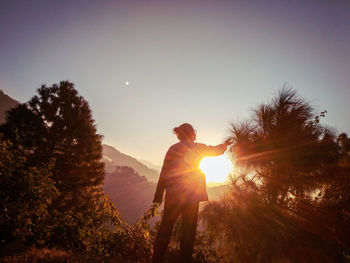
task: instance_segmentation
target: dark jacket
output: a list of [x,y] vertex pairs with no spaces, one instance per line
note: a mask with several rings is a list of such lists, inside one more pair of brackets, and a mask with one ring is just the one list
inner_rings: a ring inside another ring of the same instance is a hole
[[191,142],[189,143],[181,141],[181,142],[175,144],[170,147],[166,154],[160,175],[154,199],[154,202],[161,202],[164,190],[167,192],[165,198],[167,203],[182,204],[189,204],[208,200],[208,196],[206,190],[206,182],[204,173],[199,168],[199,166],[201,159],[207,156],[217,156],[223,154],[227,148],[223,143],[216,146],[209,146],[204,144]]

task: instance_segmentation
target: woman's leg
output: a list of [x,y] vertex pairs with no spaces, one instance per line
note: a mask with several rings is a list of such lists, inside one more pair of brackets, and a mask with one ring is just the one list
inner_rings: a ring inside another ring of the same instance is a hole
[[157,234],[156,239],[154,244],[153,263],[158,263],[162,262],[165,253],[169,243],[173,227],[176,221],[180,214],[181,210],[181,206],[179,205],[170,205],[165,202],[164,210],[164,214]]
[[182,211],[182,233],[180,247],[180,262],[183,263],[187,263],[191,262],[193,249],[193,245],[194,243],[197,225],[198,213],[199,203],[194,203],[196,204],[192,204],[184,205]]

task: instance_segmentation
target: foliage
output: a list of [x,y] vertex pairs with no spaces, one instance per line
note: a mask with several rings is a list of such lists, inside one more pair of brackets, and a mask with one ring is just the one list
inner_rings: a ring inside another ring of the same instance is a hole
[[158,214],[158,210],[159,204],[153,204],[144,214],[133,226],[124,224],[123,231],[119,232],[119,238],[110,239],[108,242],[112,252],[110,258],[111,262],[131,262],[129,263],[138,262],[150,262],[151,260],[154,237],[154,233],[151,229],[149,222],[149,220]]
[[297,96],[296,92],[285,87],[279,93],[269,104],[263,104],[254,109],[251,120],[232,124],[232,138],[235,143],[234,154],[236,164],[245,169],[242,178],[249,176],[255,176],[265,191],[268,201],[286,205],[292,196],[302,197],[311,193],[321,185],[326,179],[323,172],[324,168],[334,164],[337,159],[337,145],[332,139],[332,131],[319,125],[319,117],[314,115],[313,109],[308,103]]
[[[101,136],[96,134],[96,130],[88,104],[78,93],[74,88],[74,84],[64,81],[49,87],[43,85],[38,91],[38,95],[34,96],[28,103],[19,105],[11,110],[7,113],[7,122],[1,126],[0,131],[6,139],[9,139],[17,149],[22,151],[24,155],[28,158],[28,162],[34,166],[53,161],[52,176],[57,188],[65,196],[62,200],[62,206],[69,207],[69,201],[75,201],[74,198],[78,198],[81,189],[87,187],[99,185],[103,182],[104,174],[103,164],[100,159],[102,154],[101,140]],[[64,199],[68,199],[67,202],[63,202]]]
[[266,202],[259,192],[252,188],[250,184],[239,184],[233,181],[233,188],[230,194],[221,200],[212,202],[205,209],[202,214],[206,227],[210,234],[216,241],[217,250],[225,262],[327,262],[341,262],[342,257],[333,249],[335,245],[333,241],[322,235],[322,229],[315,229],[314,222],[298,215],[287,209],[282,208],[276,204],[271,202]]
[[25,245],[30,243],[41,244],[50,237],[50,230],[45,221],[50,217],[48,207],[52,204],[52,200],[57,197],[58,192],[51,177],[50,168],[43,165],[40,167],[31,167],[27,165],[26,157],[12,147],[11,141],[3,140],[0,135],[0,239],[2,244],[0,250],[3,254],[5,250],[18,249],[22,249]]
[[340,245],[344,254],[350,258],[350,183],[350,140],[344,132],[338,136],[337,141],[340,148],[340,156],[337,164],[329,169],[331,174],[333,175],[330,181],[326,184],[324,186],[317,199],[317,207],[318,213],[323,221],[328,227],[326,228],[328,235]]
[[284,87],[270,103],[260,105],[254,109],[252,117],[248,120],[232,124],[232,139],[234,143],[230,151],[237,167],[232,182],[233,187],[230,195],[217,202],[213,202],[205,207],[202,217],[210,234],[216,239],[217,249],[227,262],[344,262],[349,252],[349,231],[343,229],[350,229],[349,220],[349,142],[344,134],[338,137],[333,129],[320,125],[320,118],[325,116],[326,110],[316,115],[311,105],[306,101],[300,98],[294,90]]

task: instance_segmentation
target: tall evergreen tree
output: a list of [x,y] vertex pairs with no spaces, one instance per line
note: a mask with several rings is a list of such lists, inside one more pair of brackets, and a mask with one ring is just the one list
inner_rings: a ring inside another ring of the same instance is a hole
[[40,164],[53,161],[53,178],[59,191],[63,194],[70,192],[78,191],[89,186],[98,186],[103,182],[104,174],[104,166],[100,159],[102,155],[101,140],[101,136],[96,133],[96,128],[87,102],[78,93],[73,84],[63,80],[59,85],[55,84],[50,87],[43,85],[38,91],[38,95],[34,96],[28,103],[22,104],[9,111],[7,115],[7,122],[0,127],[0,133],[3,133],[5,138],[10,139],[14,146],[26,154],[32,164]]
[[[5,139],[11,142],[11,151],[19,152],[26,161],[21,167],[25,168],[38,167],[50,167],[50,177],[59,193],[53,200],[48,208],[49,217],[45,223],[51,226],[51,239],[46,241],[53,245],[59,243],[64,245],[81,246],[80,241],[85,240],[87,233],[94,233],[93,229],[100,229],[107,215],[98,207],[109,201],[104,200],[102,186],[104,175],[104,166],[101,160],[102,153],[101,136],[96,133],[96,128],[87,102],[80,96],[72,83],[63,80],[59,85],[55,84],[50,87],[44,85],[38,89],[38,94],[27,103],[18,105],[7,113],[7,121],[0,127],[0,131]],[[109,212],[114,213],[111,209]]]

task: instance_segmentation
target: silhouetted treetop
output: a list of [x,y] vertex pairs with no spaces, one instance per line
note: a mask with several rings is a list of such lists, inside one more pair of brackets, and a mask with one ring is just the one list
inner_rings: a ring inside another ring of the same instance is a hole
[[[248,120],[232,124],[232,137],[235,144],[233,155],[236,159],[236,164],[242,168],[246,169],[246,173],[254,176],[267,190],[267,198],[272,201],[286,202],[290,195],[302,195],[315,189],[323,176],[321,174],[324,168],[336,162],[338,152],[334,132],[331,128],[323,127],[319,122],[319,118],[325,115],[323,111],[320,116],[316,115],[314,110],[310,103],[300,97],[296,91],[284,86],[269,103],[260,105],[254,109],[252,117]],[[316,178],[320,180],[312,180]]]
[[15,146],[26,154],[31,162],[39,164],[41,163],[54,162],[54,170],[53,177],[60,191],[70,190],[81,187],[98,185],[102,183],[104,174],[103,168],[103,164],[100,160],[102,153],[101,142],[101,136],[97,134],[94,122],[87,102],[80,96],[72,83],[63,80],[59,85],[55,84],[50,87],[43,85],[38,90],[38,95],[34,96],[29,102],[20,105],[9,111],[7,118],[7,122],[0,127],[0,131],[4,136],[12,141]]
[[283,87],[270,102],[259,105],[253,111],[251,118],[231,124],[231,133],[234,144],[230,149],[235,166],[232,179],[232,190],[219,201],[212,201],[203,208],[202,216],[205,228],[213,239],[218,252],[225,262],[348,262],[350,253],[350,140],[345,133],[338,135],[335,129],[321,124],[320,119],[325,116],[326,110],[317,114],[311,104],[299,96],[295,90]]

